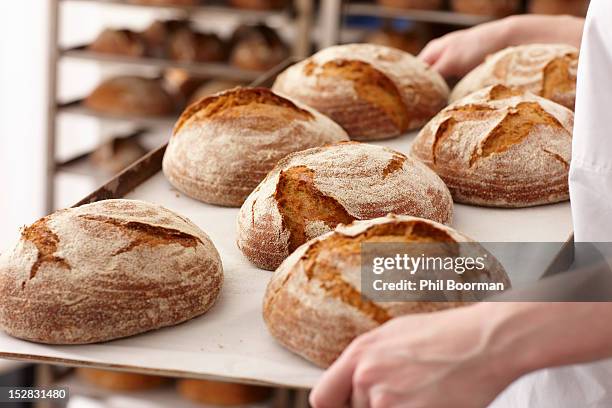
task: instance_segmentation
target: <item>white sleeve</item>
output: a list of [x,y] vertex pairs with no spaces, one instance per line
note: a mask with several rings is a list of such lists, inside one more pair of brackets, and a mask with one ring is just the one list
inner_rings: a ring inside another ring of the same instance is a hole
[[585,242],[612,242],[612,25],[612,0],[592,0],[586,21],[580,54],[571,165],[569,179],[569,184],[575,235],[575,240]]

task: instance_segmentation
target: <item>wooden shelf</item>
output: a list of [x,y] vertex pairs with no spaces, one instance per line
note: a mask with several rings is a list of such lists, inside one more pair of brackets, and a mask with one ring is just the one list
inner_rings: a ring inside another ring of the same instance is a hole
[[103,5],[148,8],[152,8],[172,10],[183,12],[190,15],[194,13],[223,14],[229,14],[254,20],[263,20],[270,17],[277,16],[284,16],[289,14],[288,9],[268,10],[254,10],[231,7],[223,2],[207,0],[203,1],[202,4],[193,6],[173,5],[156,5],[133,3],[126,0],[60,0],[64,3],[72,2],[93,3]]
[[373,16],[385,18],[405,19],[409,20],[434,23],[447,24],[459,26],[473,26],[495,19],[493,17],[463,14],[450,11],[415,10],[386,7],[375,4],[367,3],[355,3],[345,2],[342,13],[346,16]]
[[255,80],[265,72],[261,71],[245,70],[231,66],[226,63],[195,63],[176,61],[161,58],[143,57],[132,57],[120,55],[106,54],[89,51],[83,46],[66,49],[60,51],[60,57],[91,61],[143,68],[157,68],[161,70],[172,68],[179,68],[193,75],[220,78],[248,82]]

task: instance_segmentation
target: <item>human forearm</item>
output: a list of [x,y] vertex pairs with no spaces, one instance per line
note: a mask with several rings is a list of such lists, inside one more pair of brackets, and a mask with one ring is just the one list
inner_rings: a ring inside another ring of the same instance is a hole
[[504,33],[504,40],[505,46],[538,43],[560,43],[569,44],[579,48],[580,46],[584,24],[584,19],[572,16],[555,16],[533,15],[519,15],[506,18],[503,22],[506,26]]

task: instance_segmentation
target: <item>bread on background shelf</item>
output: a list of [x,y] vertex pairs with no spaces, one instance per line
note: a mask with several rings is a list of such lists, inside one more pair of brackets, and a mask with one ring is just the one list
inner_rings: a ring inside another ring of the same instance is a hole
[[273,86],[274,91],[292,98],[320,111],[342,126],[353,140],[376,140],[392,138],[422,126],[441,109],[446,105],[449,91],[444,79],[436,72],[411,55],[396,49],[372,44],[351,44],[329,47],[288,68],[278,76]]
[[157,116],[168,116],[176,111],[175,100],[164,88],[159,80],[155,79],[127,75],[112,77],[104,80],[84,99],[84,105],[89,108],[98,112],[119,116],[128,116],[132,115],[152,117]]
[[230,45],[231,49],[229,59],[230,64],[241,69],[261,71],[269,70],[289,57],[289,49],[275,30],[264,24],[256,24],[254,25],[240,25],[234,32],[230,41]]
[[143,37],[139,33],[126,29],[112,29],[106,28],[87,47],[88,50],[99,53],[121,55],[135,57],[144,57],[147,53],[147,47]]
[[528,5],[528,12],[536,14],[567,15],[572,15],[582,17],[586,15],[589,3],[589,0],[529,0]]
[[237,87],[242,86],[246,86],[245,83],[233,80],[213,79],[207,81],[197,88],[190,97],[190,103],[194,103],[203,98],[209,96]]
[[147,151],[135,138],[126,138],[118,137],[110,140],[98,147],[90,154],[89,159],[93,165],[108,175],[115,175],[145,155]]
[[81,367],[76,369],[77,376],[88,383],[94,386],[113,391],[142,391],[157,388],[169,382],[168,378],[144,374],[115,371]]
[[184,398],[202,404],[209,404],[215,406],[243,406],[246,404],[254,404],[268,400],[272,394],[272,389],[268,387],[241,384],[207,380],[187,379],[179,379],[177,382],[177,389],[179,394]]
[[451,9],[456,12],[468,14],[496,17],[502,17],[516,13],[520,10],[521,0],[451,0],[450,3]]
[[280,9],[286,7],[289,2],[288,0],[228,0],[228,3],[232,6],[237,8],[253,10],[271,10]]
[[310,149],[289,155],[278,164],[249,196],[240,209],[237,222],[237,244],[248,259],[260,268],[271,270],[276,269],[287,256],[307,241],[332,230],[340,223],[347,224],[353,221],[380,217],[391,213],[418,216],[449,224],[453,214],[453,204],[451,196],[443,181],[425,165],[396,151],[383,147],[355,142],[346,142],[333,145]]
[[[263,312],[264,320],[272,336],[284,347],[321,367],[328,367],[356,337],[383,324],[393,318],[406,314],[423,313],[461,306],[467,304],[450,296],[448,301],[388,301],[382,302],[371,299],[361,293],[362,271],[361,244],[386,242],[407,244],[429,242],[444,243],[439,246],[457,249],[456,243],[474,242],[462,234],[444,225],[420,218],[390,215],[385,217],[338,226],[335,231],[312,240],[300,247],[285,260],[272,276],[265,293]],[[510,286],[509,279],[500,264],[491,255],[484,270],[465,272],[461,278],[467,281],[504,283],[506,289]],[[473,298],[470,292],[462,292],[462,299],[469,303]]]
[[266,88],[239,87],[204,98],[189,106],[182,114],[175,126],[163,159],[163,172],[172,185],[191,197],[210,204],[238,207],[280,159],[291,153],[309,148],[347,140],[348,136],[336,123],[313,109],[285,97],[280,96]]
[[569,199],[568,175],[572,144],[573,112],[558,104],[530,93],[511,89],[501,85],[496,85],[476,92],[452,104],[443,110],[422,129],[412,145],[412,155],[431,167],[447,184],[456,202],[495,207],[525,207],[559,202]]
[[397,8],[405,9],[428,10],[438,10],[443,8],[444,4],[444,0],[376,0],[377,3],[383,6]]
[[469,73],[456,85],[450,96],[451,103],[473,92],[491,85],[499,84],[528,91],[561,104],[570,109],[574,109],[576,90],[576,80],[579,51],[573,46],[562,44],[532,44],[514,47],[510,47],[488,56],[484,62]]
[[219,254],[208,236],[191,221],[158,205],[136,200],[113,199],[56,211],[24,228],[17,244],[0,255],[0,328],[11,336],[30,341],[49,344],[82,344],[108,341],[178,324],[203,314],[211,308],[219,295],[223,281],[223,270]]

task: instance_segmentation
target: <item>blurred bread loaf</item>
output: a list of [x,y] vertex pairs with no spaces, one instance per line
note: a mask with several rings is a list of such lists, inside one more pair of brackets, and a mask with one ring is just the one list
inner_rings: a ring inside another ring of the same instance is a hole
[[171,59],[179,61],[192,62],[218,62],[225,60],[225,47],[222,41],[216,34],[208,33],[201,33],[190,30],[179,30],[171,36],[168,53]]
[[91,162],[99,169],[110,175],[115,175],[133,163],[146,154],[146,150],[138,141],[133,138],[122,138],[114,138],[103,144],[91,153],[90,158]]
[[234,88],[240,86],[244,86],[245,84],[238,81],[218,79],[214,79],[207,81],[195,90],[190,99],[190,102],[193,103],[199,100],[204,97],[210,96],[217,93]]
[[273,87],[274,91],[290,97],[316,109],[341,125],[353,140],[374,140],[391,138],[423,125],[445,105],[448,97],[448,88],[442,77],[413,56],[397,49],[371,44],[350,44],[327,48],[300,62],[291,66],[278,76]]
[[105,389],[115,391],[134,391],[147,390],[161,386],[169,380],[163,377],[133,373],[87,368],[76,368],[77,375],[89,384]]
[[265,71],[284,61],[289,55],[288,49],[282,40],[273,29],[263,24],[255,25],[243,25],[237,28],[233,34],[231,41],[231,50],[229,60],[230,64],[243,69]]
[[451,222],[453,211],[452,198],[445,184],[434,172],[419,162],[388,148],[354,142],[347,142],[334,145],[310,149],[292,154],[281,160],[242,205],[237,222],[237,243],[242,252],[258,267],[273,270],[292,252],[307,241],[332,230],[340,223],[347,224],[353,221],[380,217],[390,213],[411,215],[435,220],[444,223]]
[[134,76],[119,76],[111,78],[105,80],[94,89],[84,101],[85,106],[96,111],[119,116],[124,115],[157,116],[163,116],[171,114],[175,111],[175,102],[158,80]]
[[490,16],[501,17],[513,14],[519,11],[520,4],[520,0],[451,0],[451,8],[457,12],[469,14]]
[[379,4],[384,6],[397,8],[408,9],[436,10],[441,9],[444,5],[444,0],[376,0]]
[[269,399],[272,393],[271,389],[266,387],[206,380],[186,379],[180,379],[177,383],[177,388],[180,395],[184,398],[199,403],[217,406],[233,406],[258,403]]
[[267,10],[283,8],[287,5],[287,0],[229,0],[230,5],[234,7],[239,8],[255,10]]
[[205,313],[217,300],[223,281],[223,270],[218,252],[206,234],[190,221],[158,205],[140,201],[122,199],[101,201],[77,207],[57,211],[24,228],[16,245],[0,255],[0,328],[12,336],[29,341],[51,344],[82,344],[106,341],[178,324]]
[[382,29],[369,32],[364,38],[364,42],[398,49],[414,55],[418,54],[425,44],[417,31],[405,31],[395,30],[389,27],[387,27]]
[[180,191],[203,202],[226,206],[240,206],[248,195],[275,165],[278,161],[289,153],[348,139],[346,133],[333,121],[310,108],[276,94],[265,88],[235,88],[202,99],[188,107],[181,116],[175,126],[163,159],[163,171],[168,180]]
[[[361,291],[362,271],[361,247],[366,243],[427,243],[438,242],[451,249],[461,250],[455,243],[472,242],[469,238],[450,228],[432,221],[408,216],[389,216],[365,221],[357,221],[347,226],[341,225],[333,232],[312,240],[300,247],[285,260],[272,276],[264,296],[263,316],[269,331],[278,342],[293,352],[322,367],[327,367],[335,360],[354,338],[385,323],[395,317],[408,314],[430,312],[464,305],[464,301],[458,301],[451,296],[449,301],[389,301],[381,302],[369,298]],[[467,281],[504,283],[506,288],[511,285],[501,265],[491,256],[488,265],[481,271],[466,272],[461,277]],[[462,292],[466,301],[474,300],[469,293]]]
[[99,53],[123,55],[134,57],[142,57],[146,55],[146,44],[140,34],[126,29],[105,29],[100,33],[92,43],[87,46],[88,50]]
[[528,91],[561,104],[573,110],[575,104],[576,80],[578,61],[578,50],[572,46],[561,44],[532,44],[508,48],[491,55],[480,65],[464,77],[456,86],[451,93],[450,100],[455,101],[475,91],[491,85],[500,84],[517,89]]
[[528,3],[528,12],[536,14],[549,14],[556,15],[565,14],[577,16],[585,16],[589,5],[589,0],[530,0]]
[[573,113],[568,109],[551,101],[526,92],[510,89],[501,85],[496,85],[482,90],[456,102],[443,110],[424,127],[412,145],[412,154],[432,168],[446,182],[456,202],[498,207],[524,207],[558,202],[568,199],[568,173],[571,154],[571,143],[573,123]]
[[159,58],[165,58],[169,55],[169,51],[172,38],[178,32],[187,31],[191,31],[191,27],[189,21],[185,20],[155,20],[142,32],[142,36],[147,46],[148,52],[151,56]]

